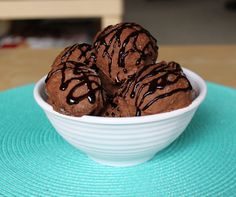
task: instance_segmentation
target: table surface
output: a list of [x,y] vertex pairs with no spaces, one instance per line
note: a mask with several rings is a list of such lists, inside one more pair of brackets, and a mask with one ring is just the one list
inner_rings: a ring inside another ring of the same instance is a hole
[[[181,65],[194,71],[201,75],[206,80],[218,83],[236,88],[236,45],[195,45],[183,46],[177,45],[175,46],[160,46],[159,51],[159,60],[176,61],[181,64]],[[6,49],[0,50],[0,71],[1,75],[0,80],[0,91],[29,83],[35,82],[49,71],[51,63],[55,57],[62,49],[25,49]]]

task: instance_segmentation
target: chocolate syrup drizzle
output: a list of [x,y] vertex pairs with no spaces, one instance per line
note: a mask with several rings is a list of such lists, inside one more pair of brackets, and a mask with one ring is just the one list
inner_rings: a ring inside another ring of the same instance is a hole
[[[83,100],[87,98],[90,103],[93,104],[96,102],[96,92],[99,91],[103,92],[103,90],[100,83],[99,85],[99,80],[97,81],[91,79],[90,77],[92,77],[99,78],[97,74],[87,66],[89,59],[87,59],[87,53],[91,50],[91,46],[87,44],[76,44],[72,46],[67,48],[66,52],[61,56],[61,63],[55,68],[50,71],[45,81],[46,84],[52,76],[59,72],[61,73],[61,80],[60,87],[59,87],[61,91],[65,91],[68,87],[69,85],[72,81],[76,81],[77,83],[70,90],[66,98],[66,100],[67,104],[71,105],[80,103]],[[85,58],[85,60],[81,62],[73,61],[69,59],[71,55],[75,50],[79,50],[82,52],[81,53],[78,57],[78,61],[79,61],[83,58]],[[86,85],[88,90],[88,92],[82,95],[75,97],[74,94],[78,88],[82,87],[82,86]],[[69,71],[67,70],[72,70],[75,76],[71,78],[66,80],[66,71]],[[102,98],[104,103],[104,101],[103,94],[102,92]]]
[[[80,51],[80,55],[77,57],[77,61],[87,64],[89,64],[92,60],[92,59],[96,60],[94,53],[90,53],[90,55],[86,54],[90,52],[91,52],[92,46],[88,44],[85,43],[81,44],[77,44],[79,43],[75,44],[67,48],[66,49],[66,50],[62,56],[61,57],[61,62],[65,62],[69,60],[70,57],[74,51],[78,50]],[[82,59],[82,58],[84,58],[83,62]]]
[[[174,62],[170,62],[167,66],[167,64],[163,62],[158,66],[154,64],[148,66],[144,66],[136,75],[131,77],[127,82],[127,86],[122,90],[121,95],[125,97],[128,93],[131,87],[132,87],[130,95],[129,94],[130,98],[135,99],[135,105],[137,108],[136,112],[136,116],[141,116],[141,112],[146,110],[152,105],[159,100],[172,95],[178,92],[183,91],[187,91],[192,90],[192,87],[190,83],[183,72],[179,64]],[[144,102],[145,98],[150,95],[155,93],[159,90],[163,90],[166,86],[172,85],[178,82],[181,79],[185,79],[188,84],[187,87],[175,89],[165,93],[157,96],[153,99],[151,100],[141,108],[141,106]],[[145,83],[142,82],[146,79],[150,78],[153,77],[154,77],[154,78],[149,81]],[[142,90],[147,87],[148,87],[147,91],[142,95],[141,94]],[[149,72],[143,75],[143,74],[148,68],[153,67]],[[168,76],[173,75],[175,76],[174,80],[170,80]],[[160,75],[159,77],[155,77],[154,76],[158,76],[156,75]]]
[[[109,76],[111,77],[112,62],[114,53],[114,49],[117,44],[120,48],[119,52],[117,66],[123,68],[124,73],[128,71],[125,68],[125,58],[131,53],[136,52],[140,55],[136,62],[136,66],[140,65],[142,61],[142,60],[146,60],[147,56],[156,56],[150,52],[151,53],[146,53],[146,51],[150,46],[155,54],[156,53],[157,53],[158,48],[156,44],[156,40],[147,30],[143,29],[140,25],[133,23],[123,23],[116,26],[109,26],[103,30],[100,34],[96,39],[94,43],[94,49],[95,47],[97,53],[101,46],[104,46],[105,48],[103,52],[103,57],[106,57],[108,60],[108,68]],[[140,34],[144,34],[151,39],[146,44],[141,51],[137,45],[137,40]],[[126,28],[130,28],[135,30],[127,36],[124,40],[125,41],[121,42],[121,36],[123,32]],[[133,46],[131,49],[127,50],[127,46],[129,42],[133,42]],[[112,35],[108,43],[105,39],[110,35]],[[153,64],[156,60],[157,59],[152,59]],[[109,50],[111,47],[113,51],[109,52]],[[118,76],[115,78],[118,79]]]

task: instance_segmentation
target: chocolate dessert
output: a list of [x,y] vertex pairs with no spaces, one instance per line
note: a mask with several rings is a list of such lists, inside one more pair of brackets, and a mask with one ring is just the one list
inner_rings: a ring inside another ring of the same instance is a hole
[[171,111],[185,107],[189,105],[192,101],[192,87],[189,81],[186,77],[183,71],[178,63],[173,62],[167,63],[163,61],[162,62],[146,66],[139,69],[136,74],[127,80],[126,84],[124,84],[120,92],[120,96],[121,96],[125,99],[129,106],[135,106],[136,110],[135,114],[136,116],[156,114],[159,113]]
[[60,113],[75,116],[91,115],[95,115],[99,114],[105,103],[104,93],[102,88],[100,79],[96,72],[92,69],[87,67],[87,65],[82,63],[77,62],[67,62],[62,65],[58,67],[51,70],[48,75],[46,81],[46,93],[48,96],[48,103],[50,103],[55,111],[57,111]]
[[95,58],[94,54],[92,50],[92,46],[86,43],[80,44],[79,45],[78,43],[71,46],[65,48],[55,59],[52,65],[52,67],[56,67],[66,62],[70,62],[68,61],[74,62],[78,62],[83,63],[89,66],[89,67],[93,66],[95,59]]
[[140,67],[147,65],[151,63],[155,63],[157,58],[158,53],[158,49],[156,40],[149,32],[139,25],[134,23],[121,23],[113,26],[109,26],[97,34],[94,41],[93,46],[95,50],[96,59],[96,63],[98,67],[106,76],[110,78],[110,83],[116,83],[121,84],[126,80],[129,75],[133,75],[137,70]]
[[134,23],[120,23],[113,26],[109,26],[97,34],[95,38],[92,46],[88,44],[76,44],[66,48],[57,56],[46,79],[45,91],[48,97],[48,103],[51,104],[54,110],[60,113],[73,116],[94,115],[108,117],[129,117],[155,114],[172,111],[178,109],[188,106],[193,101],[192,90],[192,86],[178,63],[174,62],[164,62],[156,63],[158,52],[158,48],[156,44],[156,40],[149,32],[139,25]]
[[135,116],[135,109],[137,109],[133,106],[128,106],[128,104],[125,100],[124,98],[117,96],[113,99],[108,101],[106,106],[103,111],[102,110],[101,116],[108,117],[130,117]]

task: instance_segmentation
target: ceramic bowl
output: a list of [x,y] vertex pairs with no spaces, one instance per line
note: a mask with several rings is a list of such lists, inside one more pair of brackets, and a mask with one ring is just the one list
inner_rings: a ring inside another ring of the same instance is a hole
[[192,103],[187,107],[169,112],[153,115],[134,117],[115,118],[91,116],[74,117],[61,114],[53,110],[53,109],[46,101],[46,96],[44,90],[45,82],[45,76],[37,82],[34,89],[34,96],[37,103],[44,111],[49,120],[55,129],[65,140],[97,162],[107,165],[114,166],[130,166],[139,164],[149,160],[155,156],[160,151],[172,143],[183,132],[190,122],[197,109],[204,99],[207,92],[206,82],[199,76],[193,72],[187,69],[183,69],[187,77],[190,81],[196,93],[196,97]]

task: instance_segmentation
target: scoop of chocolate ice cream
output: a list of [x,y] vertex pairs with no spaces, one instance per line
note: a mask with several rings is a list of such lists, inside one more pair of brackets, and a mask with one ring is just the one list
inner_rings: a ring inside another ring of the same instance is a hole
[[108,117],[128,117],[135,116],[136,108],[133,106],[128,106],[127,102],[124,99],[124,98],[117,96],[112,100],[110,99],[107,104],[107,105],[104,109],[101,114],[101,116]]
[[93,46],[95,50],[96,59],[96,63],[100,70],[110,79],[110,83],[115,83],[122,84],[129,75],[133,75],[138,69],[138,68],[148,64],[155,63],[157,58],[158,53],[158,49],[157,45],[156,40],[149,32],[139,25],[134,23],[120,23],[113,26],[109,26],[97,34],[94,41]]
[[75,44],[71,46],[65,48],[55,59],[52,65],[52,67],[57,67],[66,62],[70,62],[68,61],[74,62],[78,62],[83,63],[90,67],[95,63],[95,56],[92,49],[91,45],[84,43],[82,44]]
[[100,79],[96,72],[92,69],[88,68],[86,64],[80,63],[70,62],[70,61],[60,65],[56,68],[52,68],[47,77],[46,82],[46,93],[48,97],[48,101],[52,106],[54,110],[64,114],[75,116],[91,115],[95,115],[99,114],[104,104],[104,97]]
[[109,80],[109,76],[108,78],[102,71],[98,70],[98,73],[101,80],[103,89],[105,90],[107,95],[109,95],[109,97],[113,97],[116,96],[118,91],[120,87],[120,85],[111,83],[110,78]]
[[103,110],[100,115],[100,116],[107,117],[122,117],[121,113],[120,108],[117,104],[113,102],[109,102]]
[[183,71],[178,63],[173,62],[167,63],[163,61],[159,63],[146,66],[139,69],[135,75],[128,79],[121,89],[120,94],[126,101],[129,106],[135,106],[136,110],[135,115],[137,116],[155,114],[159,113],[166,112],[178,109],[188,106],[192,101],[192,87],[189,81],[186,77]]

